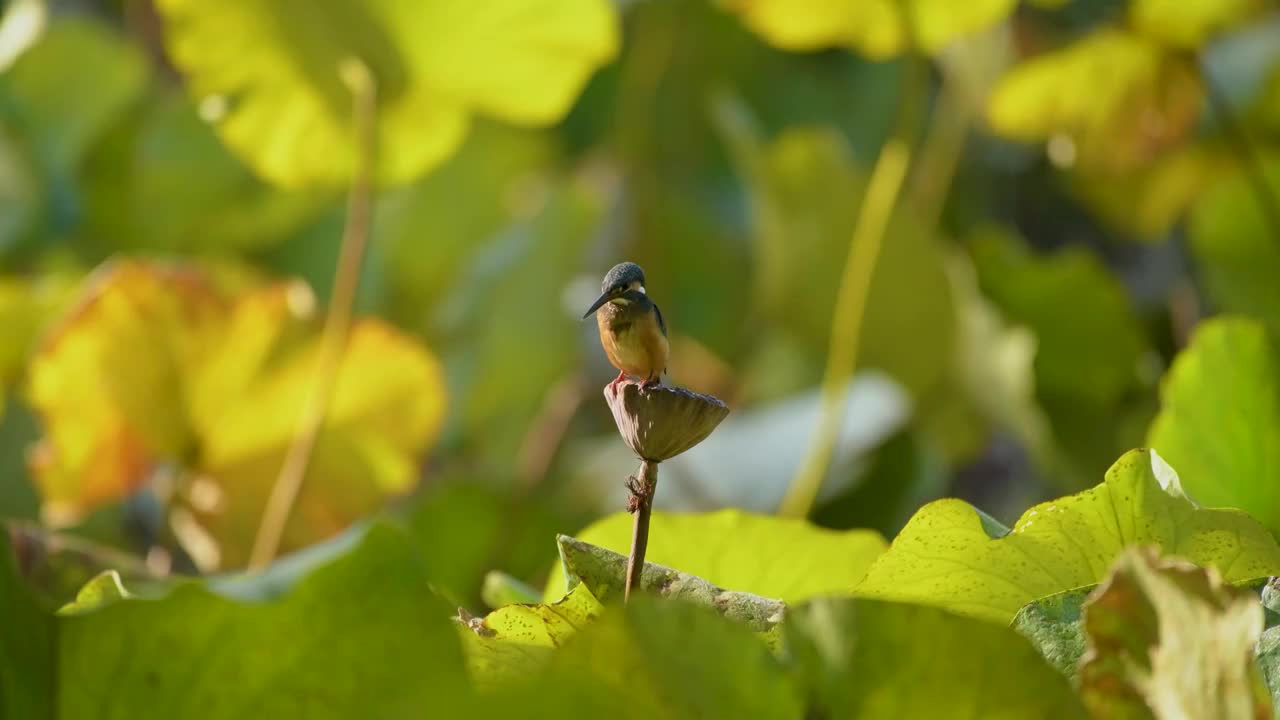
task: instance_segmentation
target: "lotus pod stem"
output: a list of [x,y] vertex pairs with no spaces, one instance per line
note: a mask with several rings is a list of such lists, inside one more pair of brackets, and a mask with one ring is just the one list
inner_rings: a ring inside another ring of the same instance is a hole
[[728,407],[719,399],[680,388],[659,386],[644,387],[629,382],[605,386],[604,394],[622,439],[642,461],[639,470],[626,481],[629,494],[627,509],[634,517],[632,544],[627,566],[624,601],[629,600],[632,588],[637,587],[643,570],[653,501],[656,490],[659,463],[689,450],[707,437],[729,413]]

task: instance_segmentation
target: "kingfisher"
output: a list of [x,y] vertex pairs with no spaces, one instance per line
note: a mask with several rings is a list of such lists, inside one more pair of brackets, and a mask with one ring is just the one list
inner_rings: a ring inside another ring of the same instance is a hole
[[629,376],[639,379],[643,388],[658,385],[662,373],[666,373],[669,350],[666,325],[658,307],[648,296],[645,289],[645,276],[641,267],[635,263],[623,262],[613,267],[604,277],[600,295],[583,316],[583,320],[596,313],[602,346],[609,360],[619,371],[619,375],[608,385],[612,390]]

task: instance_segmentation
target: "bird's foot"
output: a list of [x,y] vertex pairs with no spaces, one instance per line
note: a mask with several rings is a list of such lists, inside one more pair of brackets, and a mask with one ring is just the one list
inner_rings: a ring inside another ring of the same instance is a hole
[[619,384],[626,382],[626,374],[620,372],[618,376],[612,381],[608,385],[610,392],[616,394]]
[[660,384],[660,378],[654,377],[648,379],[641,384],[641,389],[650,389],[658,387]]

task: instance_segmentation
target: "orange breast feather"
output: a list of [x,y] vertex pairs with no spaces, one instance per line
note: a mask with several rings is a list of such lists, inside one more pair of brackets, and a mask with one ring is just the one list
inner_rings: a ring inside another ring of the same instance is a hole
[[669,351],[669,345],[653,314],[649,313],[633,319],[624,317],[624,313],[603,311],[598,314],[598,323],[603,347],[611,363],[625,374],[643,380],[657,379],[665,369]]

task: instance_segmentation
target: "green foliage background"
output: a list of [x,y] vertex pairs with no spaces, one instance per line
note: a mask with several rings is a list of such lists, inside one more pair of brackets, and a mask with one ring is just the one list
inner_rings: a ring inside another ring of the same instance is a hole
[[[1253,717],[1280,694],[1267,578],[1280,573],[1280,8],[1265,0],[492,0],[7,0],[0,8],[0,520],[0,718],[560,715],[567,706],[633,717]],[[661,565],[645,598],[620,606],[618,563],[631,538],[623,482],[634,465],[598,392],[614,376],[583,313],[610,265],[638,261],[671,329],[670,382],[724,398],[733,412],[704,444],[664,464],[648,560]],[[318,369],[358,155],[352,79],[364,71],[375,87],[373,218],[348,338],[303,487],[284,530],[283,556],[263,572],[245,572],[266,503],[293,441]],[[834,386],[842,416],[817,503],[804,518],[775,517],[815,438],[845,265],[884,147],[908,148],[907,178],[891,204],[865,304],[853,383]],[[1204,683],[1180,683],[1190,658]]]

